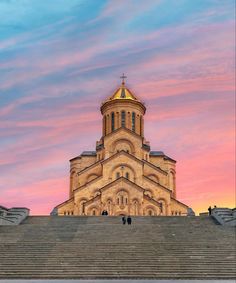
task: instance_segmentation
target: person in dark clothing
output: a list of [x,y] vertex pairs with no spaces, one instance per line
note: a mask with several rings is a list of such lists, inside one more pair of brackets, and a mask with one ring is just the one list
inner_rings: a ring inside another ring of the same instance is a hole
[[209,206],[208,210],[209,214],[210,217],[212,209],[211,206]]
[[123,225],[127,224],[126,223],[126,217],[124,216],[123,215],[122,220]]
[[131,217],[129,216],[128,215],[127,220],[128,225],[131,225],[132,221]]

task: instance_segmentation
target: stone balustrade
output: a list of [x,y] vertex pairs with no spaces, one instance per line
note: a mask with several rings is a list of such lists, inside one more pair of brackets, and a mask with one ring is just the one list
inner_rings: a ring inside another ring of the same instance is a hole
[[224,208],[215,208],[213,209],[211,214],[214,219],[219,223],[222,225],[232,226],[236,226],[236,209]]
[[14,207],[9,209],[3,206],[0,206],[0,225],[18,225],[29,215],[29,211],[31,211],[27,208],[21,207]]

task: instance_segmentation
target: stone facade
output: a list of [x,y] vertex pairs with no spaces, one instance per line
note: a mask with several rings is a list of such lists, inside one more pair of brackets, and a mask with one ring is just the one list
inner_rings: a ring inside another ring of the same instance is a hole
[[176,161],[167,156],[162,151],[150,151],[150,147],[149,142],[144,139],[144,117],[146,109],[144,104],[136,98],[134,94],[127,88],[123,81],[117,91],[101,105],[101,112],[103,116],[102,129],[103,134],[100,140],[96,144],[96,151],[85,151],[80,155],[70,160],[70,180],[69,199],[58,205],[55,209],[58,215],[101,215],[102,211],[107,211],[109,215],[135,215],[148,216],[161,215],[165,216],[170,215],[186,215],[188,207],[176,199]]

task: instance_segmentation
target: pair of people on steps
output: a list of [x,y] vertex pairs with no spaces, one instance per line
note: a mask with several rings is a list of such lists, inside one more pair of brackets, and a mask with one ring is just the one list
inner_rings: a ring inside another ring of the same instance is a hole
[[[209,217],[212,213],[212,209],[210,205],[208,209],[209,215]],[[214,206],[214,209],[217,208],[215,204]]]
[[122,218],[122,222],[124,226],[126,223],[127,220],[127,223],[129,225],[131,225],[132,221],[131,217],[129,215],[126,220],[126,218],[124,215]]

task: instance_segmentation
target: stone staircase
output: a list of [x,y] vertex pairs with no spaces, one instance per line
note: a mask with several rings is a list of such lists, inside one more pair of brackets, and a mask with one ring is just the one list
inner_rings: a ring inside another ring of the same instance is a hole
[[235,235],[233,227],[217,225],[211,217],[133,217],[133,222],[131,226],[121,224],[121,218],[108,216],[86,217],[67,216],[63,217],[51,216],[30,216],[19,226],[0,226],[0,279],[217,279],[235,279]]

